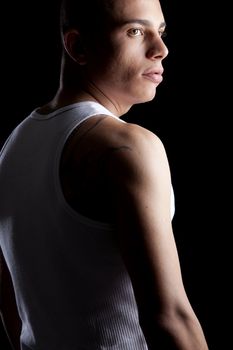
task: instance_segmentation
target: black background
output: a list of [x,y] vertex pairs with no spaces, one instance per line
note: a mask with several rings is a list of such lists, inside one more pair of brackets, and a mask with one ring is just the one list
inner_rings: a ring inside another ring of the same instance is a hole
[[[168,26],[166,42],[170,52],[168,57],[164,62],[165,71],[164,80],[158,89],[156,99],[152,102],[142,105],[134,106],[124,119],[131,122],[135,122],[155,132],[162,140],[165,146],[170,164],[176,201],[176,212],[173,222],[175,236],[180,257],[184,283],[192,305],[202,325],[211,350],[229,349],[227,339],[228,335],[225,317],[227,294],[228,287],[224,275],[225,268],[224,264],[225,238],[229,230],[226,225],[227,211],[223,194],[227,192],[225,175],[226,171],[225,151],[226,131],[224,103],[219,90],[224,89],[219,68],[222,64],[218,25],[215,22],[213,4],[204,8],[201,1],[194,2],[174,1],[161,1]],[[0,140],[0,147],[13,128],[34,108],[48,101],[56,91],[59,77],[60,49],[58,22],[58,1],[43,1],[37,2],[14,4],[14,9],[6,8],[3,12],[7,14],[8,24],[4,27],[1,47],[2,65],[2,98]],[[0,332],[0,350],[9,350],[1,327]]]

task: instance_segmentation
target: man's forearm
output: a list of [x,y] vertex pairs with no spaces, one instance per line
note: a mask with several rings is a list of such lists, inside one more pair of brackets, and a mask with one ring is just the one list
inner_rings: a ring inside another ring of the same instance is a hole
[[145,336],[149,350],[154,350],[158,347],[164,350],[208,350],[208,346],[205,337],[198,319],[194,315],[194,317],[187,318],[177,317],[173,320],[169,319],[164,322],[153,322],[149,323],[148,317],[146,323],[142,322],[141,326]]

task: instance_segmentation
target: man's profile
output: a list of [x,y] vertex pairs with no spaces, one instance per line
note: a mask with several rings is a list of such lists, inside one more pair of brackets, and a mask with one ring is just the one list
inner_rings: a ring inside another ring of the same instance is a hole
[[[54,97],[45,105],[36,109],[15,128],[2,149],[0,156],[0,183],[1,193],[0,216],[0,246],[2,251],[1,276],[1,311],[8,334],[15,349],[28,350],[150,350],[154,349],[201,350],[208,349],[201,326],[190,304],[183,285],[178,256],[172,228],[172,220],[174,213],[174,201],[171,177],[165,149],[160,139],[153,133],[138,125],[124,122],[121,118],[133,105],[150,101],[155,97],[157,88],[163,78],[163,61],[169,52],[163,40],[166,25],[159,0],[95,0],[91,1],[63,0],[61,12],[61,35],[63,46],[61,65],[60,84]],[[7,312],[7,305],[15,305],[15,311]]]

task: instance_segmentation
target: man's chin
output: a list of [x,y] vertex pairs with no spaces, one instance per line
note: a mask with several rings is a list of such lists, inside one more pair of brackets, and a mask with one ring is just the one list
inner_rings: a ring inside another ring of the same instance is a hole
[[138,103],[144,103],[152,101],[155,97],[156,95],[156,88],[154,91],[149,93],[145,94],[144,95],[141,99],[142,100]]

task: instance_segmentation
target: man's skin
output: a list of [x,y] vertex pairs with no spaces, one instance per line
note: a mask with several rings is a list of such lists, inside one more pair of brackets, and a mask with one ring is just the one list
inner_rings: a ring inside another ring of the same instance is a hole
[[[115,223],[117,230],[117,236],[125,263],[131,277],[139,312],[140,323],[150,349],[155,349],[158,344],[163,344],[161,349],[195,350],[208,350],[202,329],[186,295],[182,280],[179,260],[173,234],[171,219],[171,179],[168,161],[163,144],[156,135],[140,126],[128,123],[122,123],[108,116],[100,115],[84,121],[72,134],[65,147],[61,161],[60,174],[62,188],[66,199],[71,206],[83,215],[96,220]],[[51,112],[65,105],[87,100],[99,102],[117,116],[121,117],[135,104],[152,100],[156,93],[156,89],[161,81],[163,59],[167,56],[168,51],[162,39],[165,28],[165,22],[158,0],[120,0],[113,5],[105,36],[100,38],[102,44],[97,47],[89,42],[84,42],[84,51],[76,50],[82,39],[77,28],[64,33],[64,52],[61,71],[60,87],[52,101],[37,111],[43,114]],[[8,304],[12,301],[4,300]]]

